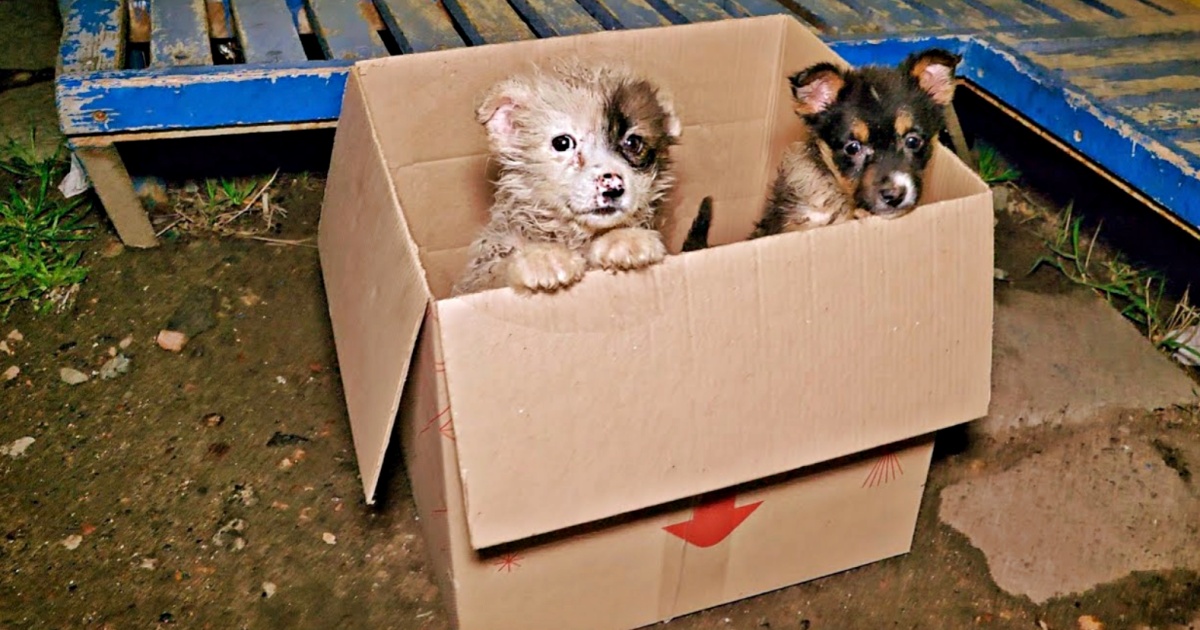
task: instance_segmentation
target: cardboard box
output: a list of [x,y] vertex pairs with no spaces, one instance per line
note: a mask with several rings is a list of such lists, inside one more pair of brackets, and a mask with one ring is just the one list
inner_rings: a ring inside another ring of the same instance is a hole
[[[415,499],[443,596],[459,627],[497,629],[632,628],[908,551],[936,430],[986,415],[990,393],[993,254],[991,192],[952,152],[938,148],[919,209],[898,221],[870,220],[746,242],[783,149],[802,132],[791,106],[785,75],[834,54],[798,22],[778,16],[558,38],[386,58],[357,63],[350,75],[336,137],[318,239],[325,285],[364,491],[371,502],[396,419]],[[714,248],[677,256],[642,272],[620,275],[592,272],[566,293],[525,298],[506,288],[452,299],[446,297],[492,200],[485,134],[472,115],[479,95],[496,80],[565,53],[630,60],[671,91],[685,128],[674,156],[679,174],[670,244],[677,252],[702,196],[715,197]]]

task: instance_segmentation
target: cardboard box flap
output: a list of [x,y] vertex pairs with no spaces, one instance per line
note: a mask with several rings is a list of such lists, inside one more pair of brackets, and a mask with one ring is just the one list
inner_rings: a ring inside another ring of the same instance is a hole
[[958,172],[930,185],[960,189],[966,196],[926,206],[899,221],[868,220],[807,232],[737,243],[676,257],[643,272],[616,276],[592,272],[566,295],[527,299],[504,290],[437,302],[442,346],[471,545],[482,549],[735,485],[926,433],[985,415],[990,395],[992,251],[989,193],[954,156],[940,148],[939,160]]
[[[336,133],[318,235],[322,272],[355,449],[367,502],[372,503],[417,339],[431,296],[419,261],[417,247],[399,211],[399,202],[381,156],[379,142],[361,91],[357,74],[351,71],[344,96],[342,113]],[[364,202],[379,204],[390,199],[391,206],[364,211]]]

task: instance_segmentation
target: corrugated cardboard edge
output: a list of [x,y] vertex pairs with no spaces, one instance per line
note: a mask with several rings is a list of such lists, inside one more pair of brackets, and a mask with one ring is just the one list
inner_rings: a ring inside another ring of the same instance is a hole
[[[400,212],[400,202],[382,154],[370,112],[361,91],[361,74],[367,70],[357,65],[350,71],[334,143],[318,232],[320,260],[341,377],[367,504],[373,503],[385,453],[389,443],[419,331],[432,298],[418,256],[417,247]],[[391,202],[386,206],[377,202],[386,199]]]

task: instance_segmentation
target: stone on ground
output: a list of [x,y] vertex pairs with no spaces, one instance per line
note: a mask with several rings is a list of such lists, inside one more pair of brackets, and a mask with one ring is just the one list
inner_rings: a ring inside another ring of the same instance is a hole
[[978,422],[976,428],[993,435],[1020,427],[1059,423],[1070,424],[1086,420],[1105,408],[1153,408],[1196,402],[1195,385],[1169,358],[1153,348],[1143,334],[1100,298],[1088,293],[1046,295],[1018,290],[998,291],[995,314],[992,399],[988,417]]
[[1117,427],[1096,426],[1065,437],[1003,472],[961,482],[943,489],[939,518],[964,534],[985,554],[992,577],[1001,589],[1041,603],[1052,597],[1085,591],[1094,586],[1121,578],[1134,571],[1186,568],[1200,571],[1200,500],[1152,443]]

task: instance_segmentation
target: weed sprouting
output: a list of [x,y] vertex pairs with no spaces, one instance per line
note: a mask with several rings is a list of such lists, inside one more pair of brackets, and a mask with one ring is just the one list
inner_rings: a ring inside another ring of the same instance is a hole
[[87,268],[80,263],[81,250],[73,244],[90,239],[93,226],[84,222],[91,205],[90,194],[65,199],[53,184],[66,173],[68,163],[63,157],[62,147],[49,157],[39,157],[36,152],[35,136],[32,132],[27,143],[11,139],[0,150],[0,170],[4,176],[0,183],[9,189],[6,194],[0,192],[0,319],[6,318],[17,303],[28,300],[39,313],[56,304],[62,307],[87,275]]

